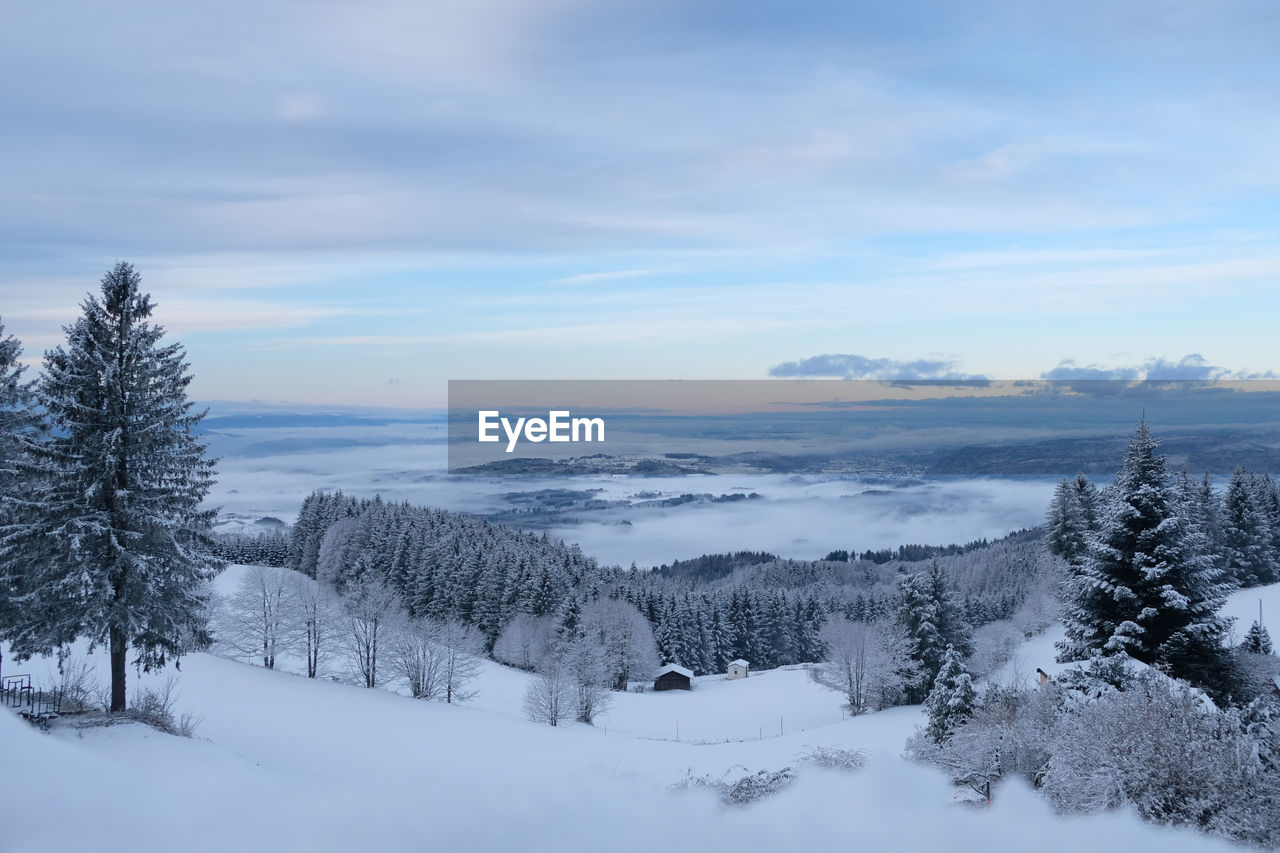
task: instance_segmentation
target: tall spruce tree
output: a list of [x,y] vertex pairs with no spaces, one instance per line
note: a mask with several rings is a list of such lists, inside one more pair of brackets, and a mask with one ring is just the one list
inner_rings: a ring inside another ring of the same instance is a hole
[[977,697],[971,676],[963,664],[962,655],[950,644],[946,649],[942,664],[925,704],[929,720],[925,732],[938,744],[943,743],[957,726],[961,724],[971,716],[977,703]]
[[1089,539],[1096,532],[1098,495],[1097,489],[1083,473],[1078,473],[1073,480],[1063,479],[1055,490],[1046,519],[1047,534],[1046,539],[1050,553],[1062,557],[1073,567],[1079,564],[1087,554]]
[[1064,609],[1067,640],[1059,644],[1060,660],[1085,660],[1098,653],[1105,655],[1125,653],[1145,663],[1169,665],[1175,675],[1202,682],[1220,660],[1220,641],[1229,624],[1216,614],[1231,587],[1205,550],[1203,533],[1182,514],[1162,457],[1156,454],[1157,445],[1144,419],[1130,442],[1088,555],[1068,581]]
[[1223,551],[1227,569],[1241,586],[1251,586],[1270,583],[1276,579],[1275,568],[1269,559],[1269,539],[1265,516],[1255,479],[1241,466],[1233,472],[1224,497],[1221,525]]
[[972,653],[971,631],[964,619],[960,604],[937,560],[932,560],[925,570],[911,574],[901,568],[898,583],[898,621],[906,636],[908,654],[914,665],[905,686],[908,702],[921,702],[927,697],[942,666],[949,648],[963,657]]
[[139,292],[141,278],[131,265],[121,261],[102,279],[100,296],[87,296],[80,319],[66,329],[67,343],[49,352],[35,394],[53,429],[31,451],[44,478],[32,484],[31,501],[5,547],[22,561],[17,616],[6,626],[5,637],[18,657],[47,653],[82,636],[110,648],[111,711],[125,710],[127,650],[133,648],[136,663],[147,671],[207,642],[207,606],[200,588],[218,569],[208,535],[214,511],[199,507],[213,482],[214,467],[193,432],[204,413],[194,413],[185,393],[190,377],[181,344],[160,345],[164,328],[149,321],[154,307],[149,295]]
[[22,475],[32,473],[24,470],[25,448],[36,436],[38,422],[33,413],[30,386],[23,381],[24,366],[18,361],[22,351],[20,342],[12,336],[4,336],[4,326],[0,321],[0,518],[8,520],[0,525],[0,626],[7,624],[16,589],[19,561],[4,557],[3,539],[15,531],[10,523],[21,516],[24,493]]

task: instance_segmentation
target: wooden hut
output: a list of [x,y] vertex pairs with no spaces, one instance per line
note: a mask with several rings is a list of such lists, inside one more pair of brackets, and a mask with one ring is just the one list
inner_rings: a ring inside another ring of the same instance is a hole
[[678,689],[690,690],[693,674],[690,670],[675,664],[668,664],[658,671],[654,684],[654,691]]
[[749,662],[742,659],[736,659],[728,664],[727,673],[727,679],[737,679],[749,677]]

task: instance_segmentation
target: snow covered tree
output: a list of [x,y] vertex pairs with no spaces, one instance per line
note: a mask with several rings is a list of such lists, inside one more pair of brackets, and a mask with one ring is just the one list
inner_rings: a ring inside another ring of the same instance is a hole
[[275,669],[276,656],[291,645],[293,636],[290,626],[293,586],[290,582],[291,570],[262,566],[250,566],[244,572],[235,592],[219,606],[214,626],[216,643],[242,656],[260,659],[264,668]]
[[1269,655],[1273,653],[1273,649],[1271,639],[1267,630],[1260,621],[1254,620],[1240,647],[1251,653]]
[[1056,488],[1046,519],[1046,542],[1050,553],[1063,558],[1071,565],[1078,564],[1087,553],[1089,539],[1096,529],[1098,496],[1096,487],[1081,473],[1073,480],[1063,479]]
[[525,711],[530,720],[556,726],[570,715],[574,708],[575,696],[571,675],[558,655],[550,655],[539,664],[536,675],[529,685],[524,698]]
[[479,674],[481,666],[479,658],[483,645],[483,637],[472,627],[455,619],[448,619],[439,625],[436,638],[442,654],[442,694],[447,703],[462,702],[474,697],[476,691],[467,687]]
[[358,582],[350,584],[343,598],[344,622],[344,637],[349,663],[359,683],[368,688],[379,686],[379,656],[388,638],[394,635],[402,614],[400,601],[394,590],[380,578],[369,576]]
[[600,650],[600,661],[607,684],[615,690],[625,691],[629,681],[649,678],[658,666],[656,647],[651,626],[638,609],[624,601],[615,599],[601,599],[584,606],[582,614],[582,622],[586,638]]
[[293,646],[304,653],[308,678],[316,678],[332,651],[332,647],[337,636],[341,618],[341,610],[333,590],[300,572],[291,572],[288,622],[292,634]]
[[[38,422],[32,410],[30,386],[21,380],[26,367],[19,363],[21,343],[12,336],[4,337],[4,324],[0,321],[0,518],[20,518],[22,491],[20,461],[25,455],[24,444],[37,438]],[[7,607],[11,606],[11,598],[19,564],[9,565],[0,546],[0,626],[7,622],[5,615]],[[4,523],[0,528],[0,536],[4,536],[10,526]]]
[[1269,558],[1269,535],[1263,510],[1259,503],[1258,490],[1252,478],[1244,468],[1238,467],[1233,473],[1226,490],[1221,521],[1224,556],[1227,570],[1242,587],[1270,583],[1276,580],[1276,571]]
[[81,636],[110,648],[111,711],[125,710],[128,649],[133,648],[136,663],[147,671],[207,642],[207,603],[202,585],[219,570],[208,535],[214,511],[199,507],[213,482],[214,468],[194,433],[203,413],[194,413],[185,393],[190,377],[181,344],[162,345],[163,328],[149,321],[155,305],[140,289],[141,278],[131,265],[121,261],[102,279],[100,296],[87,296],[80,319],[66,328],[67,344],[48,352],[35,395],[52,429],[30,449],[41,476],[29,483],[29,498],[4,538],[4,563],[23,567],[16,583],[19,606],[4,633],[17,657],[46,653]]
[[929,719],[925,732],[937,743],[941,743],[947,739],[952,731],[973,713],[976,701],[976,694],[971,677],[965,668],[960,655],[953,647],[948,645],[941,668],[925,704]]
[[443,690],[444,678],[444,659],[442,647],[438,644],[438,625],[422,618],[405,620],[390,645],[391,670],[405,682],[414,698],[429,700],[437,698]]
[[926,697],[941,667],[948,647],[953,647],[962,657],[972,653],[972,636],[954,592],[937,560],[932,560],[925,571],[914,573],[903,572],[899,579],[898,590],[899,595],[898,620],[907,637],[909,655],[914,664],[912,671],[914,678],[906,684],[908,701],[919,702]]
[[1221,651],[1220,642],[1229,624],[1216,614],[1231,588],[1178,511],[1162,456],[1156,455],[1157,444],[1143,420],[1130,443],[1111,492],[1111,499],[1088,555],[1068,581],[1063,615],[1068,639],[1059,644],[1061,661],[1085,660],[1097,653],[1108,655],[1124,653],[1148,664],[1168,663],[1178,675],[1199,681],[1216,667]]
[[495,660],[506,665],[529,671],[535,670],[540,662],[554,649],[555,623],[551,617],[526,614],[518,614],[510,620],[496,640],[492,653]]
[[558,653],[569,675],[574,696],[574,713],[576,721],[592,725],[596,715],[606,709],[610,702],[610,676],[604,664],[602,649],[591,638],[584,636],[564,646]]
[[907,652],[907,640],[897,625],[887,621],[877,623],[855,622],[837,617],[828,620],[821,630],[821,639],[826,651],[822,664],[814,670],[815,679],[823,685],[844,693],[849,712],[856,715],[871,710],[881,710],[899,701],[903,686],[912,672],[912,662]]

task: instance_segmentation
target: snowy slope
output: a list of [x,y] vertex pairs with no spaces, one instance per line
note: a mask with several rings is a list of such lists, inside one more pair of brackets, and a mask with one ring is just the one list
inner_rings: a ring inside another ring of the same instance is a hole
[[[748,679],[699,678],[691,692],[615,694],[613,706],[596,727],[537,725],[524,720],[519,707],[528,675],[488,663],[467,706],[446,706],[197,654],[183,660],[178,706],[203,718],[195,739],[172,738],[134,724],[81,730],[65,726],[43,735],[9,714],[0,714],[0,819],[3,851],[336,850],[626,850],[679,849],[794,850],[852,846],[869,850],[1097,850],[1161,848],[1166,851],[1228,850],[1232,846],[1188,832],[1158,829],[1121,814],[1066,820],[1054,817],[1039,797],[1013,783],[1002,788],[990,812],[953,805],[953,789],[939,773],[901,760],[902,744],[921,719],[919,708],[903,708],[843,721],[839,696],[818,686],[799,668],[752,674]],[[794,787],[745,809],[727,809],[705,791],[672,791],[685,772],[719,774],[787,766],[812,744],[865,748],[869,765],[854,775],[801,766]],[[1030,662],[1052,658],[1037,647],[1052,638],[1035,638],[1021,652]]]

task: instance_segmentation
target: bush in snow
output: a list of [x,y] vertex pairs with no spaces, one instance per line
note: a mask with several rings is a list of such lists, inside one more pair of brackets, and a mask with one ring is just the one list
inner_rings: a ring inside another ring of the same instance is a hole
[[1039,689],[1027,690],[1014,687],[993,685],[988,688],[974,706],[967,722],[958,726],[940,743],[922,728],[907,743],[907,756],[933,764],[947,771],[955,781],[985,795],[989,786],[1007,775],[1018,776],[1036,785],[1049,756],[1050,740],[1059,704],[1058,688],[1051,684]]
[[684,778],[673,787],[678,790],[693,788],[706,788],[714,791],[725,805],[734,806],[744,806],[763,798],[778,793],[791,785],[794,780],[794,774],[789,766],[776,771],[762,770],[744,775],[731,783],[726,777],[732,772],[733,768],[727,771],[718,779],[709,775],[695,776],[691,770],[687,770]]
[[1272,654],[1258,654],[1239,647],[1232,650],[1230,656],[1230,670],[1234,697],[1244,704],[1256,698],[1273,694],[1275,690],[1275,678],[1280,675],[1280,658]]
[[992,687],[981,697],[971,716],[940,743],[922,730],[908,742],[908,756],[943,767],[955,780],[979,790],[1009,774],[1021,776],[1041,788],[1057,810],[1066,813],[1086,813],[1125,807],[1154,822],[1191,826],[1243,842],[1272,846],[1280,842],[1280,717],[1271,699],[1259,699],[1245,708],[1218,709],[1204,693],[1152,670],[1129,671],[1121,677],[1117,663],[1128,659],[1115,656],[1031,690]]
[[827,769],[854,771],[861,769],[866,763],[866,753],[861,750],[813,745],[806,750],[800,757],[801,761]]
[[1273,846],[1280,841],[1280,776],[1264,767],[1258,746],[1238,709],[1219,710],[1201,693],[1157,674],[1145,674],[1127,690],[1113,692],[1059,716],[1043,781],[1044,790],[1057,809],[1067,813],[1085,813],[1129,805],[1143,817],[1156,822],[1192,826],[1242,841]]
[[189,713],[178,714],[174,708],[176,697],[176,681],[171,677],[157,688],[144,688],[138,692],[132,706],[126,713],[127,717],[168,734],[189,738],[193,736],[200,720]]
[[104,710],[109,709],[109,699],[104,701],[103,687],[96,678],[94,666],[83,656],[73,656],[65,648],[58,651],[56,675],[51,676],[52,687],[49,691],[57,696],[60,713],[79,713],[87,711],[96,706]]

